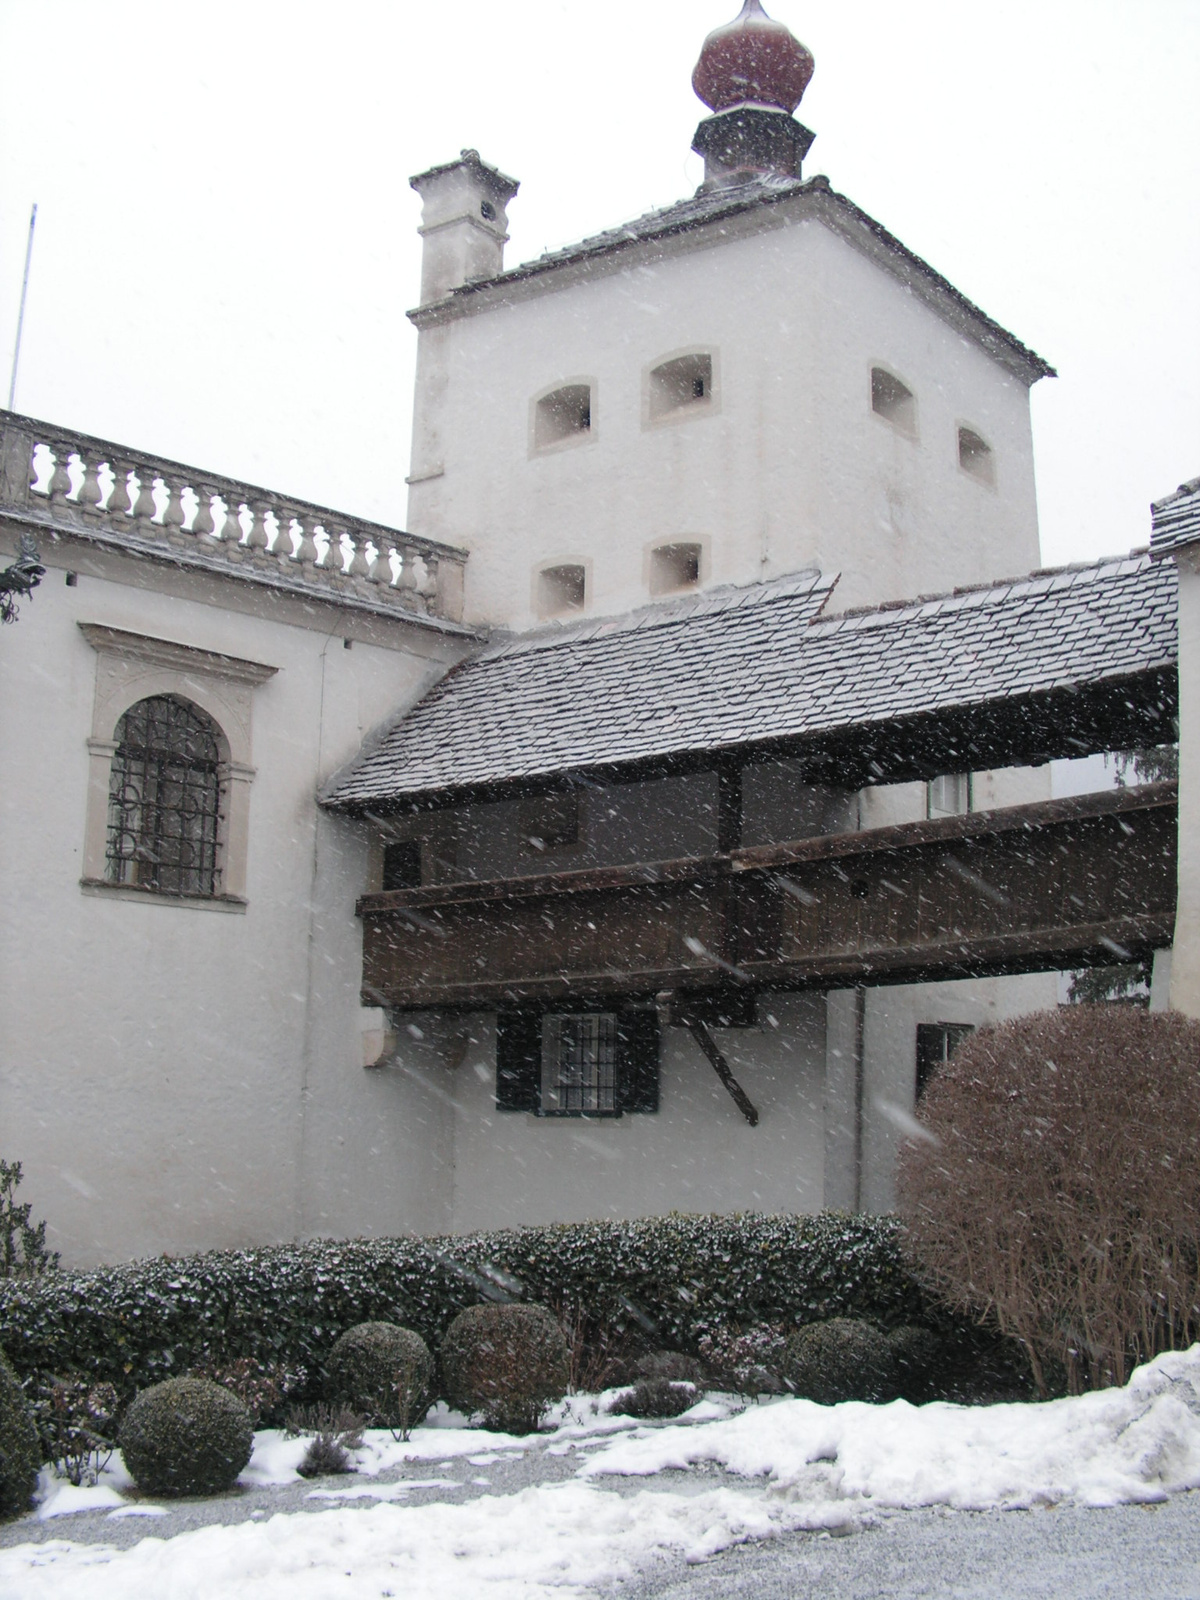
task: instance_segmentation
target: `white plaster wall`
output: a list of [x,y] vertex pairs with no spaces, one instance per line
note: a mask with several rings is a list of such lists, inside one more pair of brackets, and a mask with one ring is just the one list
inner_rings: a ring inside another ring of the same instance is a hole
[[[496,1111],[494,1018],[480,1014],[470,1019],[471,1045],[461,1065],[447,1074],[455,1112],[453,1231],[598,1218],[629,1218],[677,1211],[816,1211],[822,1203],[824,1130],[824,997],[792,995],[764,999],[757,1029],[713,1031],[714,1037],[761,1116],[759,1126],[750,1128],[686,1030],[667,1028],[662,1035],[659,1112],[606,1119],[547,1118]],[[407,1060],[411,1049],[401,1039],[401,1058]]]
[[[838,608],[1026,572],[1039,563],[1027,388],[893,277],[820,222],[810,219],[745,237],[703,242],[651,264],[604,272],[421,332],[408,523],[412,531],[470,547],[466,613],[523,628],[530,622],[534,568],[572,559],[591,564],[591,610],[616,612],[647,601],[647,549],[661,542],[698,538],[705,545],[704,582],[747,582],[813,565],[842,573]],[[647,370],[663,357],[688,348],[710,349],[717,364],[714,403],[656,427],[643,425],[643,390]],[[578,441],[541,454],[530,451],[530,401],[556,384],[583,379],[593,382],[592,430]],[[879,362],[894,370],[917,395],[917,438],[905,437],[870,410],[870,369]],[[974,426],[994,447],[998,485],[985,487],[957,465],[958,423]]]
[[[366,840],[346,823],[321,815],[313,800],[319,784],[350,757],[373,726],[412,698],[462,647],[409,625],[346,619],[333,607],[252,601],[238,582],[212,580],[57,545],[44,552],[52,567],[16,625],[0,631],[0,760],[8,777],[0,797],[0,870],[7,908],[0,924],[0,1150],[26,1167],[22,1191],[69,1264],[287,1239],[307,1230],[359,1233],[422,1225],[438,1208],[421,1108],[363,1070],[360,1035],[360,934],[353,903],[366,873]],[[247,909],[243,913],[82,893],[79,886],[96,656],[75,624],[82,619],[277,666],[280,671],[254,693]],[[64,565],[81,570],[77,588],[64,585]]]
[[1171,1007],[1194,1017],[1200,1017],[1200,561],[1194,546],[1177,556],[1179,579],[1179,724],[1178,897],[1169,992]]

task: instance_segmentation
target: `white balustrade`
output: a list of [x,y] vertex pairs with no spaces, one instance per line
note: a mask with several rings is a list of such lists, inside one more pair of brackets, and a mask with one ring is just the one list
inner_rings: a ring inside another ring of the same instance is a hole
[[9,413],[0,411],[0,509],[88,537],[102,537],[143,550],[170,546],[174,559],[223,566],[241,576],[302,589],[322,589],[350,602],[459,619],[461,615],[462,573],[467,553],[251,486]]

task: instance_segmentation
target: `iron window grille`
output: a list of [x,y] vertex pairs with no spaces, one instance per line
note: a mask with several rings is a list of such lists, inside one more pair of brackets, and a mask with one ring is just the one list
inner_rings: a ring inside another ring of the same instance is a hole
[[582,1114],[613,1115],[616,1111],[617,1048],[617,1017],[612,1013],[586,1012],[569,1014],[551,1013],[543,1017],[542,1044],[541,1113],[575,1115]]
[[118,722],[110,780],[106,867],[108,881],[169,894],[213,897],[219,892],[218,852],[222,817],[222,767],[218,728],[211,718],[194,706],[171,694],[145,699],[128,710]]

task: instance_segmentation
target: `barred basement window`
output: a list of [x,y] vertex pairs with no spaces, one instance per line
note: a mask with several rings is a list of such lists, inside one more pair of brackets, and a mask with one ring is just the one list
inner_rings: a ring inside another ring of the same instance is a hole
[[163,695],[143,700],[126,711],[117,725],[110,777],[106,867],[107,881],[176,895],[215,896],[218,891],[218,855],[222,792],[220,729],[208,715],[179,696]]

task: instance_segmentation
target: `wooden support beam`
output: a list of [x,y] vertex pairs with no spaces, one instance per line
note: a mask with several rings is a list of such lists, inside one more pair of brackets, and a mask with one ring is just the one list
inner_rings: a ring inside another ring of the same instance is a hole
[[715,1070],[718,1077],[751,1127],[757,1126],[760,1114],[736,1079],[704,1023],[693,1019],[686,1023],[687,1028]]

